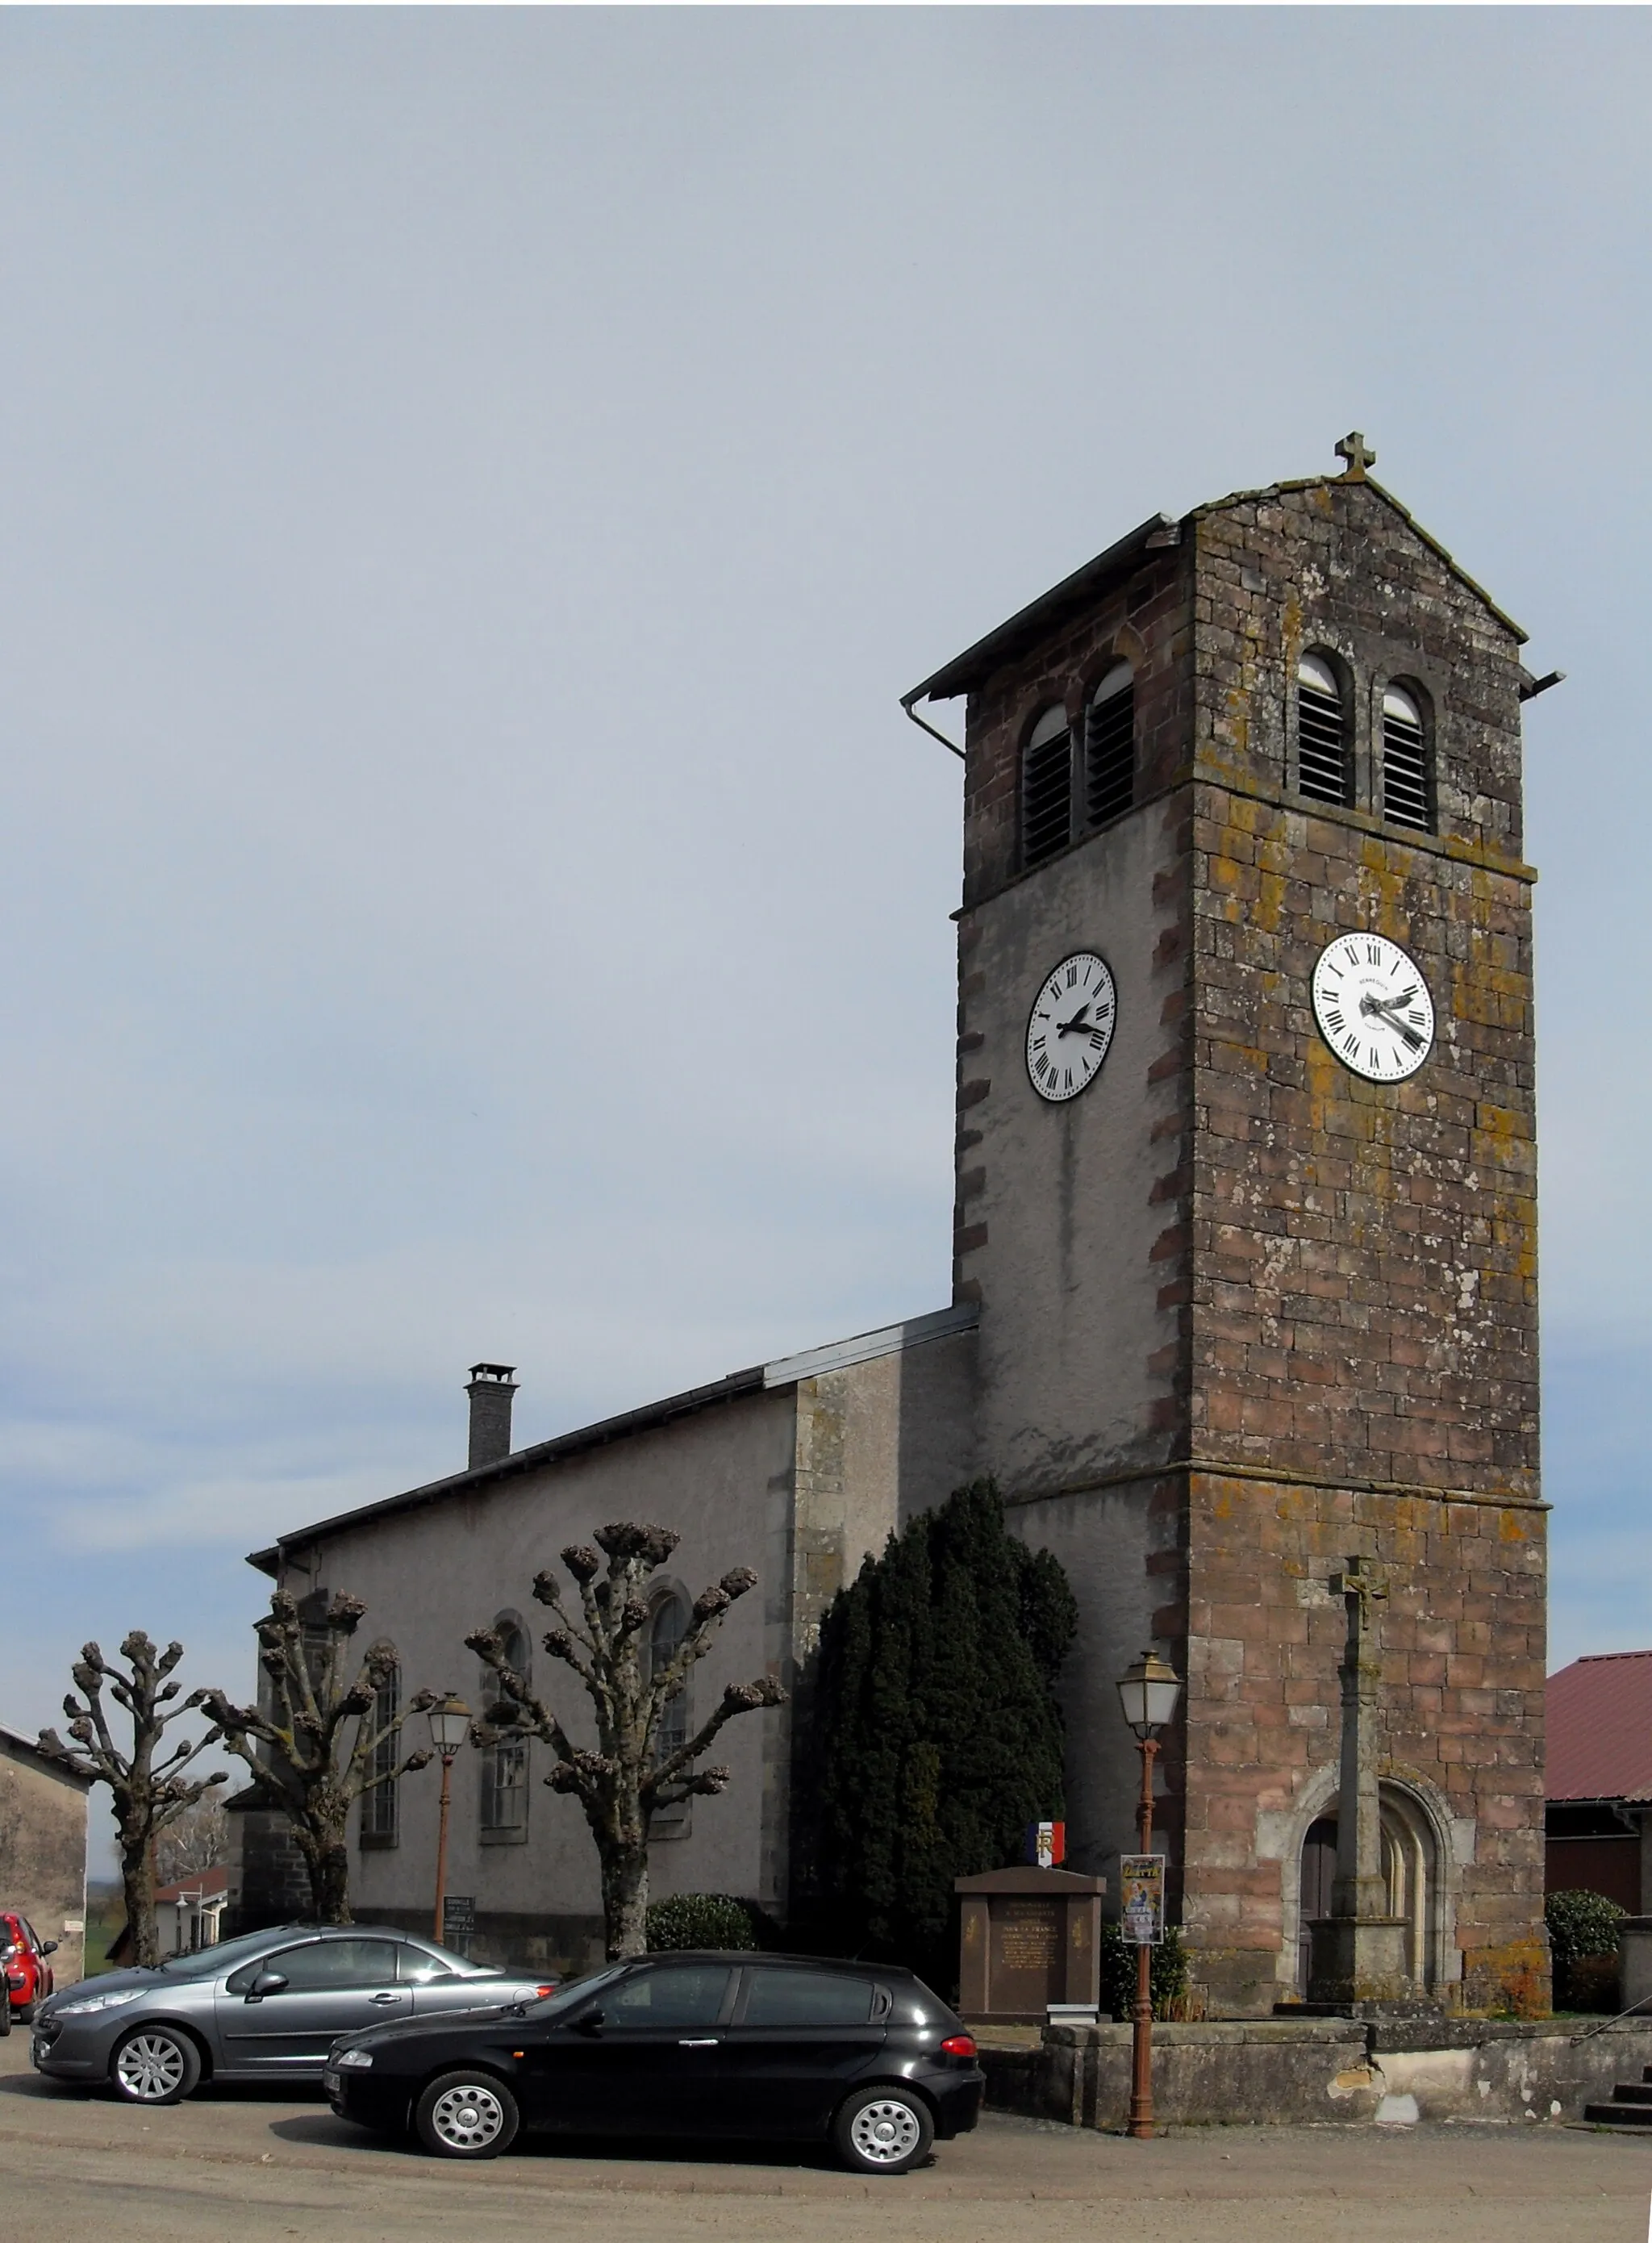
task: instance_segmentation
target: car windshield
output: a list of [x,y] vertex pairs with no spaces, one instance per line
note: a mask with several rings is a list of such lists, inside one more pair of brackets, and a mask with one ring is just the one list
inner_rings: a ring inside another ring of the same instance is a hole
[[610,1966],[595,1973],[564,1984],[554,1993],[534,2003],[534,2008],[536,2019],[553,2016],[581,2004],[598,1989],[613,1982],[622,1975],[628,1964]]

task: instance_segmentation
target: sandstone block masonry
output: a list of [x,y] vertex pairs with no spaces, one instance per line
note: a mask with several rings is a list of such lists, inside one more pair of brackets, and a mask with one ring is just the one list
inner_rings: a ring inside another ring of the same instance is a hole
[[[1329,1578],[1357,1553],[1384,1569],[1382,1778],[1419,1852],[1402,1904],[1414,1909],[1417,1967],[1441,1993],[1525,2007],[1545,1998],[1541,1835],[1545,1518],[1539,1496],[1534,1092],[1529,870],[1521,860],[1519,631],[1394,499],[1360,474],[1238,495],[1142,539],[1071,609],[1051,608],[970,682],[964,902],[961,925],[957,1290],[981,1304],[982,1452],[1051,1546],[1085,1547],[1078,1512],[1136,1486],[1151,1526],[1116,1553],[1124,1579],[1085,1594],[1085,1688],[1136,1653],[1143,1620],[1189,1678],[1185,1728],[1165,1755],[1165,1815],[1185,1921],[1213,2007],[1254,2011],[1296,1988],[1304,1840],[1334,1802],[1343,1613]],[[1123,653],[1137,675],[1135,806],[1031,869],[1017,857],[1020,758],[1032,718],[1058,697],[1077,724],[1092,679]],[[1371,1083],[1345,1069],[1319,1034],[1310,1006],[1313,964],[1335,935],[1358,930],[1400,942],[1427,977],[1438,1026],[1429,1060],[1404,1083]],[[1109,957],[1119,982],[1118,1032],[1098,1085],[1064,1108],[1041,1106],[1019,1051],[1032,987],[1064,953],[1088,946]],[[1346,805],[1309,800],[1299,787],[1297,665],[1311,651],[1342,680],[1352,778]],[[1097,1799],[1087,1869],[1128,1843],[1128,1763],[1103,1701],[1072,1705],[1076,1790]],[[1432,784],[1427,832],[1384,818],[1383,697],[1400,684],[1423,711]]]

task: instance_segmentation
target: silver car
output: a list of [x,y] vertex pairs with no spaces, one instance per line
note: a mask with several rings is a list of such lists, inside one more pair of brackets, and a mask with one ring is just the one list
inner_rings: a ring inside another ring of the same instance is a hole
[[94,1977],[52,1995],[41,2007],[32,2029],[31,2059],[47,2078],[85,2085],[110,2085],[122,2099],[149,2105],[172,2103],[191,2093],[201,2081],[319,2080],[328,2051],[338,2036],[386,2021],[433,2017],[534,1999],[551,1990],[555,1981],[478,1964],[398,1930],[379,1926],[318,1927],[291,1925],[247,1935],[146,1969],[127,1970]]

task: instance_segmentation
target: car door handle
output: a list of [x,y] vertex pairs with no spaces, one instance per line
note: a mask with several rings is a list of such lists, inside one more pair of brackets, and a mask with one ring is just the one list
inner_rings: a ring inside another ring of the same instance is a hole
[[372,2003],[378,2005],[389,2005],[398,2004],[402,1997],[398,1992],[380,1992],[372,1995],[369,1998]]
[[699,2048],[714,2047],[719,2044],[716,2038],[684,2039],[680,2040],[679,2045],[688,2048]]

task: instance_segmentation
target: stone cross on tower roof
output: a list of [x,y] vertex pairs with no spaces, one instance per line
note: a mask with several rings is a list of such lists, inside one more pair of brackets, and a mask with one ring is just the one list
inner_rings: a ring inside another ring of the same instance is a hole
[[1341,480],[1358,482],[1367,480],[1367,469],[1376,463],[1377,455],[1373,448],[1368,448],[1361,433],[1353,430],[1334,446],[1335,455],[1347,462]]

